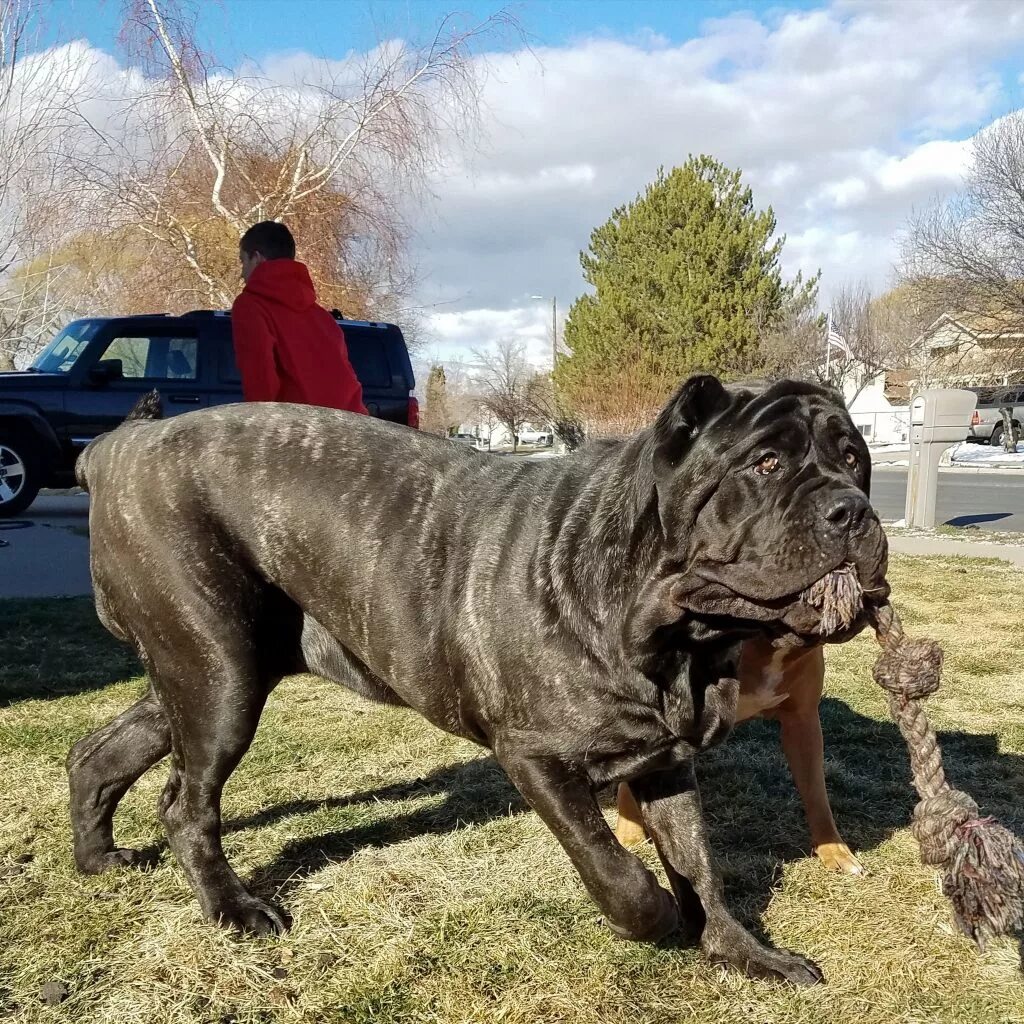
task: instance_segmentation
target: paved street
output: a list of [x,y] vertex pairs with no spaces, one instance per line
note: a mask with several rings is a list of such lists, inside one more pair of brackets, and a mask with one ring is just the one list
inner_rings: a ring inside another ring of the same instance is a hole
[[88,563],[88,498],[84,495],[44,496],[37,499],[28,512],[15,519],[0,519],[0,583],[0,597],[38,597],[71,596],[91,593]]
[[[0,598],[66,596],[91,593],[88,565],[87,498],[82,495],[65,496],[42,496],[26,515],[15,520],[0,520]],[[977,524],[981,530],[1024,531],[1024,473],[1012,471],[985,473],[946,471],[939,474],[938,521],[962,525]],[[906,486],[906,469],[874,467],[871,498],[885,521],[892,521],[903,517]]]
[[[939,472],[936,524],[948,523],[958,526],[976,525],[980,528],[1011,532],[1024,531],[1024,473],[1013,470],[978,473],[952,470]],[[889,469],[875,465],[872,475],[871,494],[873,504],[885,522],[904,518],[907,475],[905,467]]]

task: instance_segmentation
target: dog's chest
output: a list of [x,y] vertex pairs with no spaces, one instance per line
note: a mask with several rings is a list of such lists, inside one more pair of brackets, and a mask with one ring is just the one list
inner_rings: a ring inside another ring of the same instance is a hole
[[741,721],[762,715],[766,712],[774,709],[787,699],[789,693],[783,684],[785,679],[784,664],[786,650],[776,650],[769,660],[760,662],[753,666],[744,666],[740,674],[740,691],[737,702],[736,721]]

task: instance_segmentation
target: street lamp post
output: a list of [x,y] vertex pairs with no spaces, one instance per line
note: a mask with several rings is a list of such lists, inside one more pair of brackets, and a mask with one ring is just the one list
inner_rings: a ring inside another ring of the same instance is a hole
[[[552,370],[554,371],[557,366],[558,346],[557,323],[557,298],[553,296],[551,300],[552,304]],[[546,296],[538,295],[531,295],[530,298],[536,300],[546,299]]]

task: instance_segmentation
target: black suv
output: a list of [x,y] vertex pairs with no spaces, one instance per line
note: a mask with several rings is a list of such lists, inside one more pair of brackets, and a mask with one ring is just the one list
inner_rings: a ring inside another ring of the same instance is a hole
[[[73,469],[78,454],[93,438],[118,426],[142,394],[156,388],[162,397],[165,416],[242,400],[240,378],[234,356],[229,312],[197,311],[179,316],[160,314],[129,317],[80,319],[69,324],[24,372],[0,373],[0,516],[19,514],[31,504],[40,488],[73,486]],[[396,325],[347,320],[335,316],[345,335],[350,361],[362,385],[364,402],[373,416],[418,428],[418,405],[412,394],[415,382],[409,354],[401,331]]]

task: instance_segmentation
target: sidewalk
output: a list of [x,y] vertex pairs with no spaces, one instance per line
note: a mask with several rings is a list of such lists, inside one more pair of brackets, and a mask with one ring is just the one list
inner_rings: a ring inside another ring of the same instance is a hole
[[963,541],[956,539],[937,536],[929,537],[911,537],[889,536],[889,549],[894,552],[910,555],[929,555],[998,558],[1009,562],[1024,569],[1024,544],[1018,545],[979,541]]

